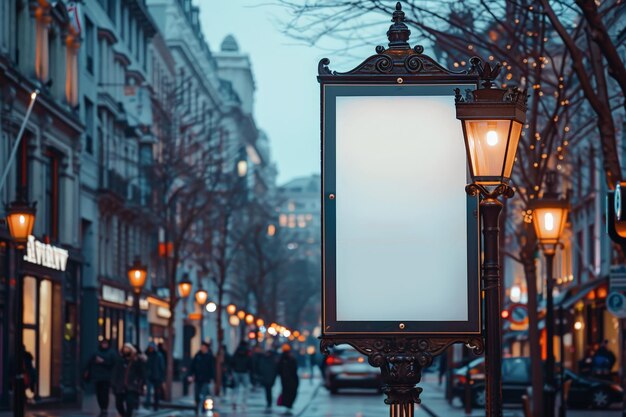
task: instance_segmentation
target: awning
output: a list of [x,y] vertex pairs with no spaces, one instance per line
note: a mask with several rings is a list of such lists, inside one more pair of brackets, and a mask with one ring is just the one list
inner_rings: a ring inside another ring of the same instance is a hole
[[566,294],[559,302],[555,302],[555,307],[562,307],[565,309],[569,309],[573,307],[578,302],[583,299],[592,291],[598,288],[603,285],[608,284],[608,276],[607,276],[590,281],[586,282],[579,286],[568,289]]

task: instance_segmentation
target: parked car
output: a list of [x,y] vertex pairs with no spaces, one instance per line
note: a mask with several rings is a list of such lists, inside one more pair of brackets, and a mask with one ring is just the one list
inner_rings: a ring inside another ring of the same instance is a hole
[[324,372],[325,386],[332,394],[337,394],[340,388],[371,388],[381,391],[381,378],[380,369],[370,366],[366,357],[353,348],[346,346],[340,346],[334,348],[332,352],[325,360],[325,368]]
[[[565,381],[571,380],[567,403],[568,407],[604,409],[616,402],[621,402],[623,393],[622,387],[612,382],[578,375],[566,368],[565,373]],[[511,357],[502,359],[502,390],[503,404],[521,404],[523,396],[532,384],[531,380],[530,357]],[[464,403],[465,395],[465,385],[469,377],[472,405],[478,407],[485,407],[485,377],[484,358],[479,358],[453,371],[453,395],[459,397]],[[558,371],[556,377],[560,378]]]

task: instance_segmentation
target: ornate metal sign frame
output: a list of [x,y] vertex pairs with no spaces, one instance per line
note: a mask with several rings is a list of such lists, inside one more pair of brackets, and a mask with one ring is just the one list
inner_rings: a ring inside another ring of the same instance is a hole
[[[422,389],[415,386],[420,381],[422,369],[432,363],[433,358],[454,343],[463,343],[479,355],[484,351],[481,322],[471,330],[467,327],[438,333],[425,333],[418,331],[394,333],[380,328],[366,333],[338,332],[326,328],[326,317],[323,318],[321,349],[327,355],[331,347],[341,344],[349,344],[367,357],[370,365],[381,369],[384,391],[387,395],[386,403],[390,405],[391,416],[412,416],[414,403],[420,403],[419,395]],[[354,69],[343,74],[329,69],[329,58],[320,60],[318,67],[318,80],[321,86],[322,135],[323,136],[325,85],[382,85],[397,86],[401,84],[415,85],[436,84],[467,85],[468,89],[476,89],[482,77],[483,61],[476,57],[470,60],[471,67],[466,71],[455,72],[448,70],[423,53],[424,48],[418,45],[411,48],[408,42],[410,32],[404,21],[405,16],[398,2],[388,31],[389,47],[376,46],[377,54],[369,57]],[[332,210],[335,196],[322,185],[322,209],[324,218],[328,209]],[[323,275],[327,260],[326,253],[325,219],[323,219],[322,234]],[[322,171],[324,176],[324,140],[322,136]],[[475,301],[480,304],[480,288]]]

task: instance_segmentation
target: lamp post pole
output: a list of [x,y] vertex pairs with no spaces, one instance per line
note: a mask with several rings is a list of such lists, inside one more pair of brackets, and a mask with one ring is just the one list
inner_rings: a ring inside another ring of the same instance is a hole
[[487,197],[481,201],[480,208],[482,213],[484,246],[483,277],[483,288],[485,292],[485,327],[486,336],[485,349],[486,381],[486,417],[502,417],[501,367],[502,363],[501,332],[501,302],[500,298],[501,286],[499,255],[499,219],[503,204],[495,198]]
[[559,307],[559,326],[560,348],[560,358],[561,363],[560,370],[560,381],[561,385],[560,394],[560,398],[559,417],[566,417],[566,412],[567,406],[566,402],[564,386],[565,378],[565,358],[564,337],[565,327],[564,310],[562,304]]
[[15,289],[15,323],[14,346],[15,359],[14,400],[14,417],[24,417],[25,409],[25,376],[23,334],[23,280],[20,269],[21,262],[20,261],[21,250],[17,246],[15,250],[16,254],[15,274],[16,278]]
[[138,351],[140,350],[140,298],[141,290],[137,289],[135,291],[134,301],[135,319],[135,338]]
[[553,268],[554,252],[550,250],[544,250],[544,254],[546,262],[546,319],[546,347],[547,351],[546,362],[546,376],[545,403],[544,417],[554,417],[555,395],[555,376],[554,372],[555,368],[554,345],[554,316],[553,293],[554,284],[553,279]]

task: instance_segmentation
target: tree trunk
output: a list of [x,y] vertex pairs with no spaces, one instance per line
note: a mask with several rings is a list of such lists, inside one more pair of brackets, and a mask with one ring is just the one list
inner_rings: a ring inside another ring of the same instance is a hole
[[522,249],[521,258],[523,262],[525,278],[527,286],[529,326],[528,327],[528,340],[530,348],[532,383],[532,408],[534,417],[542,417],[543,413],[543,373],[541,355],[541,348],[539,339],[538,316],[537,271],[536,271],[534,255],[536,246],[534,236],[533,225],[525,223],[526,232],[526,236],[532,239],[532,242],[527,242]]
[[217,326],[217,345],[218,343],[217,354],[216,375],[214,391],[216,396],[221,395],[221,390],[223,379],[223,365],[226,353],[223,348],[224,342],[224,331],[222,322],[223,302],[224,289],[223,291],[223,285],[218,287],[218,302],[216,314]]

